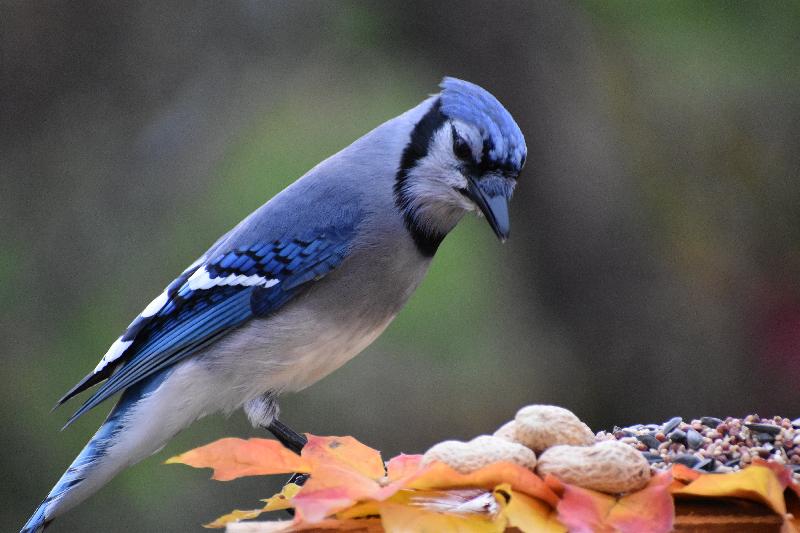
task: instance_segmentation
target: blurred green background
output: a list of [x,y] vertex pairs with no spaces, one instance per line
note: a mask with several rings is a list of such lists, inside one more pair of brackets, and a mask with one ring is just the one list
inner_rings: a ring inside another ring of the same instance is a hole
[[[512,207],[512,239],[501,247],[483,221],[468,219],[445,241],[424,284],[387,332],[360,356],[316,386],[282,400],[283,419],[302,432],[353,435],[387,455],[422,452],[436,441],[491,432],[527,403],[555,403],[572,409],[597,430],[616,424],[662,421],[672,416],[775,414],[798,417],[800,368],[800,150],[800,2],[508,2],[397,2],[3,2],[0,6],[0,360],[3,383],[0,393],[0,521],[9,532],[22,524],[105,416],[106,404],[61,434],[58,430],[77,403],[51,414],[55,400],[90,370],[134,315],[219,235],[323,158],[433,93],[444,74],[472,80],[492,91],[519,121],[530,152]],[[208,472],[161,464],[172,455],[220,437],[259,435],[238,412],[228,419],[211,416],[188,429],[155,456],[122,474],[97,495],[53,524],[57,531],[189,531],[234,507],[247,508],[273,493],[282,479],[210,482]]]

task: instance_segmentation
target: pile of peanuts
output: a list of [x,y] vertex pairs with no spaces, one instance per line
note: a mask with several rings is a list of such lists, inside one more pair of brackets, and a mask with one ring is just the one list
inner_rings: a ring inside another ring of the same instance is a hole
[[598,441],[593,431],[568,409],[550,405],[532,405],[520,409],[513,420],[505,424],[492,435],[479,436],[468,442],[446,441],[435,445],[424,454],[423,465],[438,461],[446,464],[460,473],[469,473],[496,462],[508,461],[532,470],[543,477],[548,474],[553,474],[563,482],[611,494],[624,493],[638,490],[646,485],[651,476],[650,464],[640,451],[628,444],[612,438]]

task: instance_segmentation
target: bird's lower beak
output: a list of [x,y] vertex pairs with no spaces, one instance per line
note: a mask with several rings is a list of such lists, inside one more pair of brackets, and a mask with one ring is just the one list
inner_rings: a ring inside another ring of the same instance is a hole
[[505,242],[509,235],[510,231],[510,225],[508,207],[509,198],[495,187],[488,187],[485,180],[469,177],[468,182],[467,195],[479,208],[489,223],[495,233],[501,242]]

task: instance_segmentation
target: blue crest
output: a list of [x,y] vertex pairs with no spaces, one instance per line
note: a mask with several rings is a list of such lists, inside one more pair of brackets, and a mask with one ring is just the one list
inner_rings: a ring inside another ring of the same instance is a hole
[[510,168],[519,171],[524,163],[527,150],[523,134],[511,115],[493,95],[476,84],[450,77],[445,77],[440,85],[443,90],[441,94],[441,111],[452,119],[457,119],[476,126],[482,135],[484,143],[484,155],[493,166]]

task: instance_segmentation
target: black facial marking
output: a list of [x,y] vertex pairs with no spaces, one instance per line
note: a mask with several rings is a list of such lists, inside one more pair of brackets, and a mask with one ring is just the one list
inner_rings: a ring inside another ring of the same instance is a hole
[[446,122],[447,118],[441,111],[441,101],[437,99],[426,114],[417,124],[411,134],[409,142],[402,155],[399,169],[397,173],[394,189],[395,203],[403,214],[405,224],[421,254],[427,257],[433,256],[446,234],[431,231],[423,227],[417,220],[406,188],[407,174],[414,167],[418,161],[427,155],[430,141],[435,133]]

